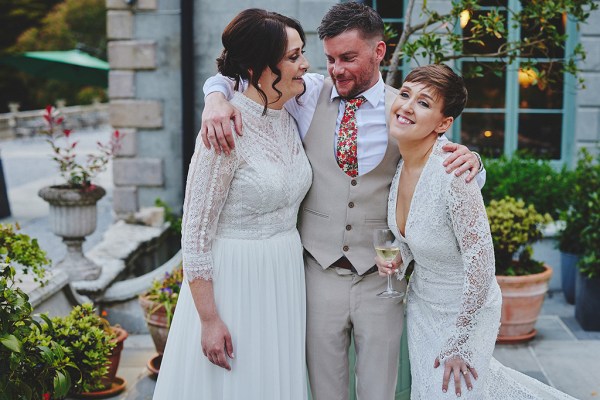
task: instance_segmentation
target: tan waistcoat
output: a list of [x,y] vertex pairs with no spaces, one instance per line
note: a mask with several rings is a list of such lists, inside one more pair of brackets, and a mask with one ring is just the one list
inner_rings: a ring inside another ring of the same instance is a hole
[[[380,164],[367,174],[352,178],[345,174],[338,165],[334,155],[333,139],[340,100],[330,101],[333,86],[331,80],[326,78],[310,127],[304,139],[305,150],[313,169],[313,183],[301,206],[299,228],[304,247],[318,262],[325,269],[341,257],[346,256],[356,269],[360,275],[373,266],[375,254],[372,239],[372,233],[375,228],[387,228],[387,204],[390,185],[400,158],[396,141],[389,136],[386,152]],[[385,92],[385,121],[388,126],[390,108],[398,92],[393,88],[386,85]]]

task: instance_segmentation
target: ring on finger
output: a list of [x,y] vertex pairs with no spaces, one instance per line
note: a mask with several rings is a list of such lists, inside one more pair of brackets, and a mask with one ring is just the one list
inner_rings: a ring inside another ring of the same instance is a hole
[[465,370],[461,372],[463,373],[462,374],[466,376],[468,373],[468,372],[469,371]]

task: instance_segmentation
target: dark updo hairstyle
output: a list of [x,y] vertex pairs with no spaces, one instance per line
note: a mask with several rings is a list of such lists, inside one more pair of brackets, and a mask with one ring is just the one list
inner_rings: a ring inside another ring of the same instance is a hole
[[305,42],[305,34],[299,22],[293,19],[277,13],[254,8],[241,11],[227,26],[222,35],[222,43],[224,47],[221,55],[217,60],[218,71],[223,75],[235,80],[235,91],[239,88],[241,80],[245,80],[255,87],[265,104],[263,115],[266,113],[268,102],[267,96],[258,85],[261,74],[268,66],[277,77],[271,86],[281,98],[282,94],[275,86],[281,79],[281,73],[277,67],[287,51],[287,38],[286,27],[290,27],[298,32],[304,45]]

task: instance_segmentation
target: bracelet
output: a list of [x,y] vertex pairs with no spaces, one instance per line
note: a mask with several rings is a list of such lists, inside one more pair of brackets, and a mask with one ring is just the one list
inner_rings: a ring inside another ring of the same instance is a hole
[[478,173],[482,172],[484,169],[484,168],[481,156],[480,155],[478,152],[472,151],[472,155],[473,153],[477,158],[479,162],[480,166],[479,165]]

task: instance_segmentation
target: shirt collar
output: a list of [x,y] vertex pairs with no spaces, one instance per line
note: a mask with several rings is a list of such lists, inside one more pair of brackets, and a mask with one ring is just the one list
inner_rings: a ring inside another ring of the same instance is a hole
[[[364,96],[368,103],[370,103],[372,107],[376,107],[384,98],[384,94],[385,86],[381,74],[379,74],[379,78],[375,85],[370,88],[362,93],[358,94]],[[330,101],[332,101],[339,97],[340,97],[335,86],[333,86]]]

